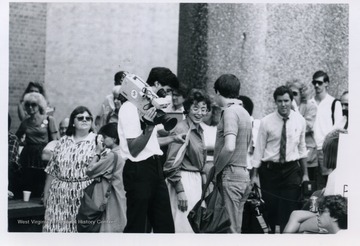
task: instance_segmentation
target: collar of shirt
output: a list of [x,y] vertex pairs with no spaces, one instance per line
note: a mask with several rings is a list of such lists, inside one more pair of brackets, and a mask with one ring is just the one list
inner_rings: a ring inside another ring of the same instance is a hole
[[192,131],[194,130],[198,132],[199,133],[203,133],[203,129],[200,124],[196,125],[193,122],[189,117],[186,117],[186,120],[190,130]]
[[[282,122],[285,117],[279,114],[279,113],[276,109],[276,114],[279,118],[280,120],[281,118]],[[287,116],[289,121],[290,118],[292,118],[292,115],[296,112],[292,110],[290,110],[290,112],[288,116]]]

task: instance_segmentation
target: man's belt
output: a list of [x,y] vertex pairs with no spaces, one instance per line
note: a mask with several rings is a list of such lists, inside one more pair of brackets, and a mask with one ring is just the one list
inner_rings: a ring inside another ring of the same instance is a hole
[[286,166],[288,166],[294,164],[298,164],[298,160],[293,160],[295,161],[284,162],[284,163],[268,161],[264,162],[262,162],[262,166],[263,166],[269,169],[275,169],[282,168]]

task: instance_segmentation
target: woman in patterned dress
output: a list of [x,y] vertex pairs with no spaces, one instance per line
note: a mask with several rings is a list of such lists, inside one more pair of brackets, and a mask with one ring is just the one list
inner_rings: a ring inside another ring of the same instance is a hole
[[43,232],[77,232],[76,217],[80,204],[80,199],[83,195],[83,189],[89,185],[92,181],[85,173],[87,167],[95,154],[95,138],[96,134],[92,132],[92,126],[93,120],[91,112],[85,106],[78,106],[71,114],[67,131],[65,136],[60,139],[54,151],[54,154],[45,170],[47,177],[44,192],[44,203],[46,207],[45,214],[45,220],[43,228]]

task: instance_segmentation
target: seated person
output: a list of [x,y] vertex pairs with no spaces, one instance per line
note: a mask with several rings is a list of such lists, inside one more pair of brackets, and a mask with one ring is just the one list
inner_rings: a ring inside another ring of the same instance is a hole
[[336,234],[340,230],[347,229],[347,198],[343,197],[339,195],[331,195],[320,198],[318,209],[318,213],[313,213],[309,211],[299,210],[293,211],[287,224],[284,230],[284,233],[315,233]]

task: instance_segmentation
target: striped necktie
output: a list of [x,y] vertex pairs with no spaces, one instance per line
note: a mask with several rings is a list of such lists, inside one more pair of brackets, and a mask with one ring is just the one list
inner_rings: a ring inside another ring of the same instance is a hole
[[282,163],[286,162],[286,123],[289,118],[287,117],[285,118],[283,118],[284,123],[283,126],[281,135],[280,148],[280,155],[279,162]]

